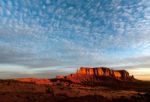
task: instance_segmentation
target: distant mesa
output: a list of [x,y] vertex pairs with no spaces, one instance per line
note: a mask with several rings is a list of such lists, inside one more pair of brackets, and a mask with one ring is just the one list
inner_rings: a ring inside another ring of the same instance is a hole
[[14,80],[16,80],[22,82],[30,83],[39,84],[44,84],[51,85],[52,83],[49,79],[45,79],[31,78],[18,78]]
[[56,78],[60,79],[64,79],[71,80],[73,82],[77,83],[81,83],[82,81],[93,80],[109,79],[111,78],[112,79],[126,81],[130,81],[134,80],[133,74],[131,77],[129,74],[126,70],[113,70],[109,68],[103,67],[97,67],[93,68],[89,67],[80,67],[79,71],[78,69],[76,73],[68,75],[69,76],[57,76]]
[[64,79],[66,77],[62,75],[59,75],[55,77],[58,79]]
[[[74,83],[79,83],[92,82],[109,81],[113,81],[117,80],[124,81],[133,81],[136,79],[132,76],[134,75],[130,76],[129,73],[125,70],[113,70],[109,68],[103,67],[93,67],[95,68],[87,67],[80,67],[80,69],[76,71],[77,72],[66,76],[61,75],[57,75],[56,78],[56,79],[61,80],[66,80],[70,81]],[[14,79],[21,82],[33,83],[38,84],[52,85],[52,79],[45,79],[29,78],[17,78],[19,79]]]
[[81,67],[78,71],[77,69],[77,74],[86,75],[102,76],[107,76],[114,77],[118,79],[128,79],[130,77],[128,72],[125,70],[112,70],[108,68],[103,67],[93,68]]

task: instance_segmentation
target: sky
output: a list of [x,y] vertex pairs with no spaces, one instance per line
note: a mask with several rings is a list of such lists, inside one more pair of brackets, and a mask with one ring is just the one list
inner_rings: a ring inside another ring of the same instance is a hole
[[144,80],[150,80],[150,0],[0,0],[0,78],[32,77],[40,77],[49,78],[54,77],[59,74],[65,75],[76,71],[79,67],[83,66],[94,67],[101,66],[108,67],[116,69],[125,69],[135,76],[136,78]]

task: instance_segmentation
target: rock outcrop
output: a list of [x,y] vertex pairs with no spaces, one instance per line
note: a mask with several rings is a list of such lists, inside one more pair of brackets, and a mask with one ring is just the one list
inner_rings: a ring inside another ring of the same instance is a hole
[[55,77],[58,79],[64,79],[66,77],[62,75],[59,75]]
[[126,79],[130,77],[128,72],[125,70],[113,70],[108,68],[102,67],[93,68],[81,67],[79,70],[78,69],[76,74],[86,75],[101,76],[107,76],[114,77],[120,79]]
[[44,79],[30,78],[16,78],[18,79],[14,79],[21,82],[32,83],[38,84],[51,85],[53,83],[48,79]]
[[81,67],[75,74],[71,74],[65,77],[67,79],[73,81],[71,82],[80,83],[81,81],[94,80],[99,80],[103,77],[104,79],[104,77],[109,78],[120,80],[132,80],[135,78],[131,76],[130,76],[128,72],[125,70],[113,70],[109,68],[103,67],[89,68],[91,67]]

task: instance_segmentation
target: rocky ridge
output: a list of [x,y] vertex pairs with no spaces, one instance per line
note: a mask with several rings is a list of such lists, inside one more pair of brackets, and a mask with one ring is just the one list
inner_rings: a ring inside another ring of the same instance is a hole
[[22,82],[32,83],[37,84],[44,84],[47,85],[45,84],[50,85],[53,83],[48,79],[44,79],[32,78],[31,78],[18,78],[14,80],[16,80]]
[[57,78],[61,79],[65,79],[73,81],[71,82],[79,83],[87,81],[98,81],[102,79],[112,79],[117,80],[130,81],[134,80],[133,74],[131,77],[129,74],[126,70],[114,70],[109,68],[103,67],[93,67],[95,68],[87,67],[80,67],[79,71],[78,69],[76,73],[68,75],[63,77],[61,76],[62,77],[57,76]]

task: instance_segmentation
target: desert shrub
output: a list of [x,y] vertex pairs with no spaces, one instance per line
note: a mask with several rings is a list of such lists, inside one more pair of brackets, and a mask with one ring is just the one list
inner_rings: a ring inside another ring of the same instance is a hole
[[69,90],[73,88],[67,86],[65,87],[59,89],[62,89]]
[[145,97],[149,97],[150,99],[150,92],[146,92],[144,95]]
[[77,90],[76,95],[79,95],[80,93],[80,91],[78,91]]
[[20,93],[27,93],[29,91],[17,89],[15,92]]
[[134,96],[131,96],[132,99],[136,99],[138,97]]
[[144,94],[138,93],[137,95],[142,97],[143,95]]
[[64,88],[64,84],[62,83],[57,83],[58,88],[63,90]]
[[54,97],[54,92],[52,88],[51,87],[47,87],[46,92],[47,93],[49,93],[53,95]]

